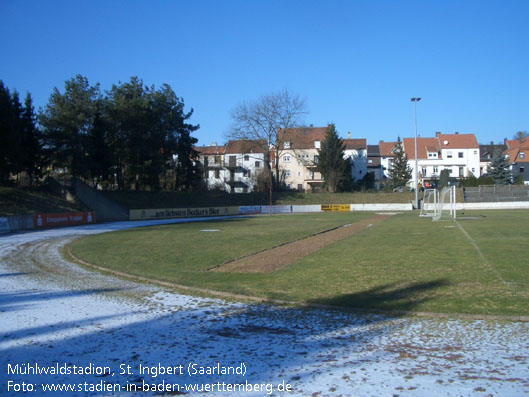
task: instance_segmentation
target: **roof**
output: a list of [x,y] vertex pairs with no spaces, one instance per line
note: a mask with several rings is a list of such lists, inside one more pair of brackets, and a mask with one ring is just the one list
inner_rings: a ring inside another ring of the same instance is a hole
[[367,148],[367,143],[366,139],[343,139],[344,144],[346,150],[362,150]]
[[495,151],[498,150],[501,152],[503,152],[507,150],[507,146],[503,144],[492,144],[488,145],[479,145],[480,153],[480,160],[481,162],[485,162],[490,161],[490,160],[494,154]]
[[529,137],[527,137],[522,140],[512,141],[508,141],[513,144],[513,147],[509,147],[509,149],[505,150],[504,153],[507,156],[510,163],[529,162]]
[[[417,141],[418,159],[428,159],[428,152],[440,152],[439,143],[438,138],[426,138],[418,137]],[[408,159],[415,159],[415,138],[403,138],[403,145],[404,151]]]
[[225,147],[226,146],[221,146],[215,145],[213,146],[205,146],[197,147],[193,148],[200,154],[198,155],[219,155],[224,153]]
[[278,142],[290,142],[290,149],[315,149],[314,141],[323,141],[325,137],[326,133],[327,127],[300,127],[298,128],[293,128],[280,130],[278,133]]
[[264,153],[264,149],[266,146],[266,140],[247,140],[230,140],[226,145],[225,154],[235,154],[258,153]]
[[370,157],[379,157],[380,155],[380,147],[377,145],[367,145],[367,156]]
[[437,137],[441,145],[441,149],[469,149],[474,148],[478,149],[479,147],[478,143],[474,134],[438,134]]
[[380,151],[379,149],[380,156],[387,157],[392,157],[395,155],[391,152],[397,144],[399,142],[385,142],[381,141],[380,140],[379,145]]

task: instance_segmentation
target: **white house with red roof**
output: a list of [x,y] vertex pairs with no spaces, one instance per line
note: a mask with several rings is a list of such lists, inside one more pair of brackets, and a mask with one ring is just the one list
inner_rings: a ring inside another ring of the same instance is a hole
[[195,149],[199,154],[199,160],[203,167],[206,184],[208,189],[218,189],[233,193],[252,192],[256,186],[258,174],[265,168],[264,159],[264,143],[260,141],[246,140],[230,140],[226,145],[222,146],[214,145],[210,146],[196,147]]
[[[455,180],[471,176],[480,177],[480,153],[479,146],[474,134],[448,134],[436,133],[436,138],[427,138],[417,137],[417,144],[418,182],[427,188],[431,182],[439,179],[441,171],[448,170],[451,180]],[[415,138],[403,138],[403,144],[404,150],[408,159],[408,163],[412,169],[412,179],[410,183],[411,188],[415,186]]]

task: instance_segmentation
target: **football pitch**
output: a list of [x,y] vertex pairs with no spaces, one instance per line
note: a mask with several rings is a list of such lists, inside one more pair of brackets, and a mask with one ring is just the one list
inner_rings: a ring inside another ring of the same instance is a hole
[[133,229],[84,237],[73,241],[69,248],[74,256],[88,263],[135,276],[196,288],[302,304],[314,304],[383,311],[446,313],[511,316],[529,316],[529,210],[506,211],[468,211],[458,214],[459,219],[434,222],[429,218],[421,218],[415,213],[384,215],[369,213],[327,213],[261,216]]

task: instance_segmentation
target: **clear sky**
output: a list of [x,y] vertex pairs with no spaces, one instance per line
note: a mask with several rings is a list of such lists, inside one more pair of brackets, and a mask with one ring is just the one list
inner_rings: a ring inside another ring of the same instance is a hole
[[480,143],[497,142],[511,137],[518,131],[529,131],[529,0],[474,1],[428,0],[413,1],[267,0],[188,0],[130,0],[50,1],[0,0],[0,78],[8,88],[31,93],[37,108],[45,105],[54,86],[63,92],[64,81],[78,74],[86,76],[91,83],[99,82],[105,91],[114,84],[138,75],[147,86],[168,83],[194,113],[191,122],[202,127],[195,133],[200,145],[224,142],[231,123],[230,112],[237,103],[285,88],[305,98],[309,112],[305,123],[323,127],[332,121],[343,138],[349,130],[354,138],[367,138],[368,144],[414,136],[412,97],[423,97],[417,106],[418,133],[422,136],[434,136],[436,131],[447,133],[475,133]]

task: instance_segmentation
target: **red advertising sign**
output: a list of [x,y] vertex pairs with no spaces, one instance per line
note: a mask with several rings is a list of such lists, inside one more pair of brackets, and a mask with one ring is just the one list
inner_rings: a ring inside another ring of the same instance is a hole
[[56,227],[76,225],[95,223],[95,212],[81,212],[77,213],[55,213],[35,214],[33,218],[34,227],[37,228]]

